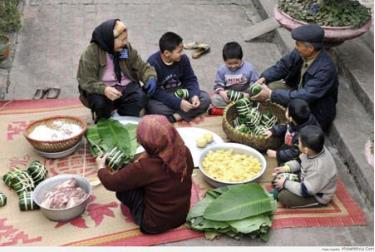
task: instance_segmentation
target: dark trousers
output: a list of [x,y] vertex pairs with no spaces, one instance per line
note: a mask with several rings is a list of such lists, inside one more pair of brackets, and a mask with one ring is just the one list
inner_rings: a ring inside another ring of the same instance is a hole
[[146,227],[143,223],[144,201],[144,190],[142,189],[137,189],[133,190],[124,192],[116,192],[116,196],[117,198],[120,202],[128,207],[136,224],[140,226],[140,229],[142,233],[148,234],[152,234],[161,233],[157,230],[154,230]]
[[290,208],[302,208],[317,207],[321,207],[322,205],[313,196],[309,197],[302,197],[297,195],[290,192],[285,189],[284,189],[279,192],[278,197],[278,201],[284,206]]
[[159,101],[154,99],[150,99],[148,102],[147,107],[147,113],[150,114],[158,114],[168,116],[175,114],[173,113],[178,113],[181,117],[182,119],[186,121],[190,121],[199,115],[206,112],[211,102],[209,95],[206,92],[202,91],[199,97],[200,102],[200,106],[187,112],[180,110],[177,111],[169,107],[162,102]]
[[128,84],[128,85],[121,89],[123,95],[119,98],[114,101],[112,101],[103,95],[95,94],[85,94],[89,104],[89,107],[96,113],[96,122],[101,118],[109,118],[113,110],[117,109],[118,114],[124,116],[140,116],[140,111],[145,108],[147,101],[146,95],[138,83],[134,82]]
[[130,191],[122,192],[116,192],[116,196],[117,198],[120,202],[128,207],[132,215],[134,220],[137,225],[141,226],[143,214],[144,206],[143,201],[143,197],[144,193],[143,189],[139,189]]

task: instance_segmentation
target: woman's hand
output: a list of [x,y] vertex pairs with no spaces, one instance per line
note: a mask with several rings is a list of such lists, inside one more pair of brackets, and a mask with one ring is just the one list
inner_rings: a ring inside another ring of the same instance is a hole
[[112,101],[113,101],[121,97],[122,95],[122,93],[120,91],[113,87],[109,87],[109,86],[104,89],[104,95],[109,99]]
[[107,153],[97,156],[96,161],[97,169],[99,169],[106,168],[106,164],[105,164],[107,156],[108,156],[108,153]]

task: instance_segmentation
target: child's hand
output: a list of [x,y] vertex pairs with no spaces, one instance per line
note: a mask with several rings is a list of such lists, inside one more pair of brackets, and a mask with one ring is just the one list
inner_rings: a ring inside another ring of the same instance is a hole
[[268,151],[266,152],[268,157],[272,158],[276,158],[276,151],[274,150],[268,149],[270,150],[266,150]]
[[275,167],[273,171],[274,173],[275,174],[284,173],[285,172],[285,168],[283,167],[276,167],[276,169]]
[[229,101],[229,99],[227,95],[227,92],[223,90],[222,89],[219,93],[219,95],[223,98],[226,103],[230,102]]
[[103,154],[98,156],[97,157],[96,159],[97,169],[106,168],[106,166],[105,162],[108,155],[108,153]]
[[193,107],[193,105],[189,102],[185,100],[182,99],[181,102],[180,107],[182,111],[186,112],[190,111]]
[[264,77],[259,78],[256,82],[257,83],[261,84],[265,84],[266,81]]
[[200,105],[200,101],[198,96],[193,96],[191,100],[191,105],[192,103],[193,108],[198,108]]
[[268,130],[262,134],[267,138],[268,138],[272,136],[272,131]]
[[284,188],[284,185],[286,178],[282,177],[277,177],[273,182],[273,186],[278,189],[280,190]]

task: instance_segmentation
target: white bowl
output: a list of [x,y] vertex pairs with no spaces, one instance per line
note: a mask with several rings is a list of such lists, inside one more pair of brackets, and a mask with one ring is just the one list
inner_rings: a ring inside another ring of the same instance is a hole
[[[51,220],[56,221],[66,221],[71,220],[79,216],[84,212],[89,201],[89,198],[92,192],[92,188],[88,180],[80,175],[68,174],[58,175],[49,178],[41,182],[35,189],[32,194],[33,200],[40,208],[44,216]],[[80,186],[87,194],[86,198],[78,205],[68,208],[60,209],[56,209],[46,208],[41,205],[45,194],[59,184],[60,184],[72,178],[75,178]]]
[[[206,149],[201,153],[199,161],[199,170],[203,173],[205,181],[214,187],[219,187],[229,185],[242,184],[251,182],[257,179],[263,175],[266,169],[267,165],[266,161],[263,155],[258,151],[248,146],[242,144],[234,143],[224,143],[220,144],[217,144]],[[202,166],[202,162],[209,151],[215,151],[218,150],[233,150],[234,153],[239,154],[246,154],[258,158],[261,164],[261,169],[257,175],[247,180],[241,181],[239,182],[221,181],[212,177],[206,173]]]

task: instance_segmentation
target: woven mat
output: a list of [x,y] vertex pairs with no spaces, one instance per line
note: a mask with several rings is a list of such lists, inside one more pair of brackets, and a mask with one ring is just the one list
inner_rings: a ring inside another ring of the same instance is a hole
[[[274,216],[272,227],[277,229],[280,228],[305,227],[334,227],[343,226],[366,225],[365,215],[359,206],[353,200],[346,190],[342,181],[338,178],[337,190],[336,194],[332,202],[325,207],[318,208],[298,209],[290,209],[284,208],[279,204]],[[221,123],[223,118],[221,117],[202,116],[189,123],[184,122],[177,125],[204,128],[213,131],[222,137],[225,141],[229,141],[222,129]],[[272,169],[278,165],[275,159],[266,157],[267,163],[267,168],[265,174],[256,181],[269,191],[271,189]],[[211,187],[204,181],[203,176],[198,170],[194,175],[194,181],[199,185],[200,197],[202,198],[206,190]]]
[[[201,233],[191,231],[184,226],[159,235],[143,235],[132,221],[130,215],[121,208],[113,193],[106,190],[101,186],[94,187],[91,201],[83,215],[75,220],[65,223],[52,222],[43,217],[40,211],[21,212],[18,207],[17,195],[0,181],[0,191],[5,193],[8,198],[8,204],[0,209],[0,246],[45,246],[54,245],[85,246],[154,245],[195,238],[202,237]],[[69,157],[57,160],[48,160],[37,155],[22,134],[26,126],[34,120],[54,115],[72,115],[80,117],[88,123],[92,122],[90,112],[80,104],[77,99],[65,100],[58,100],[14,101],[10,103],[0,102],[0,144],[2,148],[0,155],[0,176],[17,167],[23,169],[33,160],[37,159],[44,163],[50,172],[49,176],[66,173],[82,174],[84,161],[85,151],[82,147]],[[274,217],[273,228],[298,227],[318,227],[327,226],[331,227],[349,225],[366,225],[364,213],[351,198],[347,192],[343,183],[339,179],[337,194],[332,203],[328,207],[313,209],[288,209],[278,208]],[[221,117],[200,116],[190,123],[182,122],[175,125],[179,127],[198,127],[211,130],[227,141],[225,134],[221,127]],[[195,170],[193,177],[192,204],[202,198],[205,192],[209,187],[204,181],[200,172]],[[96,177],[95,166],[95,160],[86,152],[86,161],[85,176],[90,179]],[[275,160],[267,159],[268,167],[266,173],[257,181],[266,187],[269,183],[271,177],[272,169],[276,164]]]
[[[74,246],[105,246],[128,245],[154,245],[201,237],[201,233],[192,231],[183,226],[159,235],[143,235],[132,221],[131,216],[122,211],[119,203],[115,197],[114,193],[106,190],[101,185],[93,188],[93,195],[90,202],[82,216],[69,222],[63,223],[48,221],[39,210],[25,212],[19,211],[17,194],[10,190],[4,183],[0,181],[0,191],[5,193],[9,199],[6,206],[0,208],[0,246],[61,246],[65,245]],[[0,101],[0,144],[1,148],[0,159],[0,177],[8,171],[17,167],[23,169],[33,160],[40,160],[49,169],[49,176],[66,173],[82,174],[83,170],[85,151],[83,146],[72,155],[63,159],[53,160],[44,159],[36,154],[31,146],[22,135],[25,128],[31,121],[54,115],[72,115],[80,117],[87,122],[92,122],[89,110],[83,107],[78,100],[48,100],[26,101],[15,101],[8,104]],[[94,158],[86,151],[86,160],[85,176],[89,179],[94,179],[96,175]],[[193,204],[198,201],[198,187],[193,184],[191,200]]]

